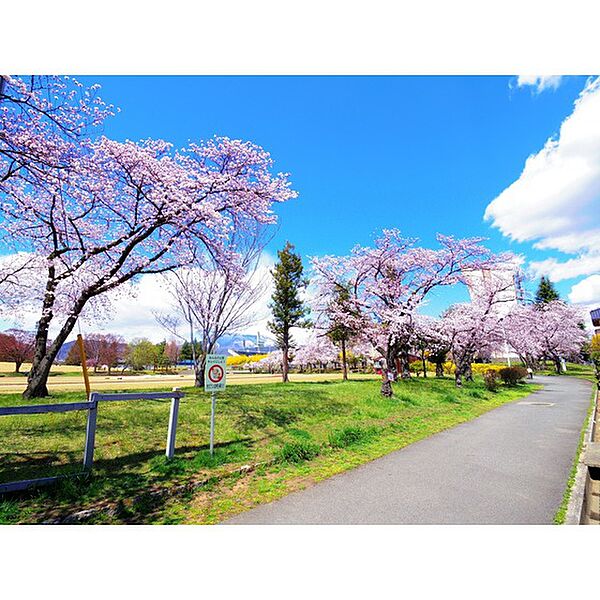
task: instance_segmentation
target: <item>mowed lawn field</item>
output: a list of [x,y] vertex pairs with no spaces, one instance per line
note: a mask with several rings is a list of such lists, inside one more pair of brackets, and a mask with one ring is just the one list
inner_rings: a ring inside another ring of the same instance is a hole
[[[130,392],[137,390],[167,390],[177,387],[191,386],[194,382],[194,374],[190,369],[168,374],[160,373],[130,374],[121,374],[116,369],[110,377],[106,372],[99,371],[95,375],[90,368],[91,387],[94,391],[109,392],[116,390]],[[81,366],[53,365],[48,383],[48,388],[51,393],[70,391],[85,392]],[[22,365],[20,374],[14,374],[14,363],[0,362],[0,394],[22,392],[26,385],[26,374],[30,366],[27,362]],[[227,379],[228,385],[276,382],[280,380],[281,376],[277,374],[253,374],[241,372],[228,372]],[[307,381],[342,380],[342,373],[294,373],[290,375],[291,381]],[[370,376],[360,374],[359,378],[371,377],[377,379],[375,375]],[[351,374],[351,378],[358,377]]]
[[[457,391],[452,378],[415,378],[395,384],[393,399],[380,397],[378,379],[364,378],[343,382],[330,377],[326,381],[232,385],[218,396],[215,455],[211,458],[208,451],[210,403],[209,395],[195,388],[182,387],[186,394],[180,405],[176,458],[169,462],[164,456],[170,401],[138,401],[101,403],[99,407],[94,470],[92,478],[68,478],[56,486],[0,499],[0,523],[31,523],[54,522],[81,510],[87,510],[86,523],[215,523],[238,512],[269,501],[380,456],[530,393],[536,387],[527,383],[493,392],[486,391],[480,378]],[[82,459],[86,414],[82,412],[58,414],[0,417],[0,481],[79,472]],[[82,400],[81,392],[53,392],[50,402]],[[0,406],[24,403],[19,394],[1,394]]]

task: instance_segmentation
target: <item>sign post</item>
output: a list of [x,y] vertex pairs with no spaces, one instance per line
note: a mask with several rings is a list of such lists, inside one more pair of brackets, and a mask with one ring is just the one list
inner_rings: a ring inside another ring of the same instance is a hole
[[211,407],[210,430],[210,455],[213,456],[214,452],[214,439],[215,423],[216,401],[216,392],[222,390],[226,390],[226,355],[208,354],[205,367],[204,378],[204,390],[211,393]]

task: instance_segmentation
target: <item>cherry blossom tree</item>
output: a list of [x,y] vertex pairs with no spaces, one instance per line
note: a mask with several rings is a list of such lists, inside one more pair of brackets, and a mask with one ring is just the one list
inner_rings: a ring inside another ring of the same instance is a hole
[[[455,382],[457,387],[462,386],[463,378],[470,382],[473,378],[471,365],[477,356],[487,356],[500,347],[505,342],[504,321],[507,317],[505,306],[513,305],[514,299],[508,292],[513,284],[510,278],[506,277],[501,268],[494,271],[486,271],[488,276],[482,279],[479,286],[472,293],[472,302],[453,305],[443,315],[443,330],[450,344],[450,348],[455,367]],[[510,272],[512,268],[509,262],[506,267]]]
[[429,249],[416,246],[416,240],[401,237],[399,230],[384,230],[372,248],[356,246],[349,257],[327,257],[313,259],[313,267],[317,275],[317,284],[321,295],[334,297],[337,291],[348,286],[350,297],[348,303],[338,309],[335,318],[359,333],[376,348],[385,363],[382,373],[382,394],[389,397],[392,393],[390,378],[395,380],[398,360],[402,377],[410,377],[409,355],[414,339],[414,320],[417,309],[435,287],[464,283],[463,270],[468,269],[483,269],[491,266],[506,258],[493,255],[481,245],[482,238],[461,239],[438,235],[439,249]]
[[541,339],[541,329],[543,325],[540,318],[542,313],[539,306],[531,304],[524,304],[515,307],[507,317],[504,325],[507,341],[517,354],[522,362],[529,368],[535,371],[538,367],[538,361],[542,358],[543,354]]
[[106,118],[115,114],[114,107],[103,102],[98,95],[99,85],[85,86],[72,77],[38,76],[24,77],[0,76],[0,185],[13,178],[24,179],[33,184],[42,186],[55,184],[57,179],[75,168],[83,147],[91,141],[91,137],[100,127]]
[[283,351],[279,350],[270,353],[265,357],[259,361],[250,364],[253,368],[253,370],[265,370],[270,373],[281,372],[283,363]]
[[561,359],[566,359],[577,356],[580,352],[583,345],[588,340],[588,336],[582,326],[583,316],[578,308],[559,300],[553,300],[548,302],[532,305],[520,306],[507,317],[507,336],[510,344],[529,367],[534,368],[540,359],[548,359],[554,362],[557,373],[561,373]]
[[355,331],[347,323],[347,319],[339,319],[341,313],[347,314],[352,311],[352,306],[349,302],[350,298],[350,292],[347,286],[339,285],[335,287],[328,286],[322,287],[320,292],[311,299],[311,311],[315,316],[314,327],[325,333],[333,342],[339,346],[342,366],[343,380],[348,380],[347,352],[351,344],[358,339]]
[[313,368],[317,367],[321,369],[329,363],[336,362],[339,360],[339,350],[327,335],[322,334],[320,335],[316,332],[312,332],[306,343],[299,348],[295,353],[292,361],[294,365],[303,368]]
[[[39,94],[24,101],[4,93],[0,112],[2,139],[0,158],[0,213],[3,219],[0,249],[30,253],[32,269],[28,287],[23,292],[22,307],[39,309],[34,358],[24,398],[33,398],[48,395],[46,383],[52,362],[80,316],[107,310],[108,294],[144,273],[163,273],[207,256],[223,265],[234,259],[227,249],[231,235],[243,222],[274,223],[273,204],[295,197],[286,174],[272,174],[272,160],[267,152],[252,143],[219,137],[175,151],[167,141],[118,142],[102,136],[91,139],[80,135],[87,125],[99,123],[107,111],[93,100],[82,101],[70,93],[56,94]],[[12,77],[7,83],[24,97],[29,92]],[[51,344],[48,335],[51,324],[58,331]]]
[[443,367],[451,348],[450,347],[450,339],[446,331],[442,320],[423,315],[416,315],[414,331],[415,345],[420,350],[423,363],[424,377],[426,377],[426,367],[425,358],[435,364],[435,373],[436,377],[443,377],[444,373]]
[[204,387],[204,374],[207,355],[216,351],[218,341],[223,335],[246,329],[257,320],[256,307],[259,300],[267,291],[266,271],[260,269],[261,253],[269,238],[262,224],[248,223],[234,231],[230,238],[227,250],[230,260],[224,263],[212,258],[208,263],[205,257],[198,258],[190,265],[165,274],[164,283],[173,301],[171,312],[154,314],[157,322],[172,334],[185,341],[187,335],[179,329],[183,323],[189,334],[195,373],[195,386]]

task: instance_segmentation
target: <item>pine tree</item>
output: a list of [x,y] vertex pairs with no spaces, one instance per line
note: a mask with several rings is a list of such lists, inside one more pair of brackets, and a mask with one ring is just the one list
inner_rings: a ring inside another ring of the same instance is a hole
[[300,297],[300,292],[307,287],[309,281],[303,277],[303,268],[301,257],[294,253],[294,247],[288,240],[283,250],[277,252],[279,261],[271,272],[274,282],[275,289],[269,306],[273,315],[273,320],[268,323],[268,327],[275,337],[277,345],[282,351],[282,382],[288,382],[289,360],[289,351],[293,346],[293,341],[290,334],[291,327],[307,327],[311,324],[305,318],[309,312],[309,308],[305,306]]
[[[328,336],[334,343],[339,344],[341,350],[343,377],[344,381],[348,379],[347,357],[347,344],[356,333],[351,327],[341,321],[334,318],[332,321],[331,326],[328,332]],[[348,307],[350,293],[347,287],[339,287],[333,301],[339,306]],[[349,307],[347,312],[352,312]]]
[[560,297],[553,284],[547,276],[542,276],[536,293],[535,304],[543,304],[548,303],[555,300],[559,300]]

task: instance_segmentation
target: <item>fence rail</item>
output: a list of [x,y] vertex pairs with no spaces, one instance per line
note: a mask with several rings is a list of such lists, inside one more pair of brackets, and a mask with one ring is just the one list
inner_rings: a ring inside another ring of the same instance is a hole
[[[96,431],[97,416],[99,403],[109,401],[156,400],[171,399],[171,404],[165,455],[169,459],[173,458],[175,450],[175,442],[180,399],[186,395],[177,388],[169,392],[148,392],[112,394],[93,392],[88,401],[50,404],[25,405],[8,407],[0,407],[0,416],[25,415],[53,413],[60,413],[84,410],[88,411],[83,461],[84,474],[91,472],[93,465]],[[22,491],[34,487],[51,484],[70,475],[63,475],[52,477],[47,477],[9,482],[0,484],[0,494],[7,492]],[[81,472],[72,475],[81,475]]]

